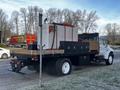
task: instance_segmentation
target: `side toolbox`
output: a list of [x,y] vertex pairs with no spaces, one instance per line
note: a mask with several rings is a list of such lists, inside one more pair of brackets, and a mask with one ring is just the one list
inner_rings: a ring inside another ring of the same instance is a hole
[[89,43],[85,42],[80,42],[66,41],[61,41],[60,43],[60,47],[58,48],[63,49],[64,49],[66,55],[67,54],[75,55],[80,54],[84,54],[89,52]]

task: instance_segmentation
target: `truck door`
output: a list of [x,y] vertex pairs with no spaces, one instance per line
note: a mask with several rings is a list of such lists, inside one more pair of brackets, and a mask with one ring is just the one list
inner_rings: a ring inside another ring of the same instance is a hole
[[100,43],[100,53],[99,54],[101,55],[105,55],[107,51],[107,44],[105,40],[101,39],[99,43]]

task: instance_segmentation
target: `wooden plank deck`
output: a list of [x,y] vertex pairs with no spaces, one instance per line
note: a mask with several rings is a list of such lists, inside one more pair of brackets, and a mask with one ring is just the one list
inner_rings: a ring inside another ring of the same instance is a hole
[[[11,54],[15,54],[24,55],[39,55],[40,53],[40,51],[38,50],[31,50],[23,49],[15,48],[11,48],[10,50]],[[46,55],[55,54],[64,54],[64,50],[60,50],[59,49],[55,50],[43,50],[42,55]]]

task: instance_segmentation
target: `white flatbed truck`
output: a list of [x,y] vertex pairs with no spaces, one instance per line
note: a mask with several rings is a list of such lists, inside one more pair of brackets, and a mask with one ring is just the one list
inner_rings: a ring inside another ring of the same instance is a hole
[[[48,73],[58,75],[67,75],[71,73],[72,69],[72,65],[78,66],[79,65],[84,64],[88,64],[92,62],[106,62],[106,65],[112,65],[113,63],[114,56],[113,49],[110,48],[105,41],[100,42],[102,41],[99,38],[99,34],[97,33],[87,33],[79,34],[75,32],[74,31],[74,27],[69,25],[55,23],[54,22],[52,30],[49,26],[48,34],[44,34],[44,33],[48,32],[46,31],[43,32],[43,46],[42,59],[42,63],[43,67],[45,67]],[[26,66],[29,68],[27,69],[39,71],[39,55],[40,51],[38,47],[40,42],[39,41],[35,44],[29,45],[28,49],[11,49],[11,54],[13,58],[10,63],[11,63],[12,71],[16,72],[20,72],[22,68],[23,68]],[[62,27],[64,28],[63,33],[62,31]],[[45,36],[49,34],[49,37]],[[71,31],[70,32],[68,31],[67,30],[67,29]],[[59,37],[59,33],[61,33],[61,34]],[[77,36],[77,37],[75,36],[76,34]],[[62,37],[60,36],[63,35]],[[47,42],[45,41],[48,40]],[[46,28],[45,30],[47,30]],[[51,36],[50,34],[51,32]],[[45,42],[45,46],[44,44]],[[38,36],[39,38],[39,35]]]

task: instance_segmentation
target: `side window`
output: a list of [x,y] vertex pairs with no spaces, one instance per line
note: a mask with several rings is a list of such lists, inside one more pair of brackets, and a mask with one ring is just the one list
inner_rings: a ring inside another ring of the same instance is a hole
[[100,39],[99,42],[100,44],[106,46],[107,45],[107,41],[104,39]]
[[100,39],[99,42],[101,45],[104,45],[104,40],[102,39]]

